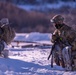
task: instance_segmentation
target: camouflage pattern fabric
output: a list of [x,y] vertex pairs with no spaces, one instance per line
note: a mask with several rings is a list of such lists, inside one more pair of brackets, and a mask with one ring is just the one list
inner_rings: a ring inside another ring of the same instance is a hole
[[1,53],[4,49],[4,45],[2,41],[0,41],[0,55]]
[[59,38],[57,37],[61,38],[61,39],[64,43],[68,42],[72,47],[72,50],[76,50],[76,31],[74,30],[70,27],[64,24],[60,29],[56,29],[53,34],[52,36],[52,40],[50,41],[55,42],[55,39]]
[[4,25],[0,27],[3,29],[3,34],[1,35],[1,39],[5,41],[7,43],[5,44],[10,44],[13,39],[14,39],[15,35],[15,30],[8,25]]

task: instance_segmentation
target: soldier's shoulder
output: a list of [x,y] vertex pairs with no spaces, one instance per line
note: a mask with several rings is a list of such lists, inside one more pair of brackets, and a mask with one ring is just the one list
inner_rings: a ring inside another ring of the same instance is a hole
[[63,28],[66,30],[68,30],[73,29],[71,27],[65,24],[64,23]]

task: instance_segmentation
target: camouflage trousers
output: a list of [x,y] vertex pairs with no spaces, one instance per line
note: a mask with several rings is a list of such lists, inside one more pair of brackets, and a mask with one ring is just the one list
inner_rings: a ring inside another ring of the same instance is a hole
[[55,45],[56,52],[61,60],[62,57],[62,50],[60,46],[59,45]]
[[0,42],[0,54],[1,54],[3,50],[7,48],[7,44],[2,40]]
[[62,50],[63,48],[58,44],[56,44],[53,52],[54,59],[55,63],[59,66],[62,66],[64,68],[65,67],[63,59]]

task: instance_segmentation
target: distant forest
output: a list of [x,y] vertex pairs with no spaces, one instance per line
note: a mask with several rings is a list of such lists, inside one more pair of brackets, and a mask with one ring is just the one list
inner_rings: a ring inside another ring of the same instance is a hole
[[1,1],[9,2],[19,4],[41,4],[41,2],[44,3],[56,3],[60,1],[65,2],[75,2],[76,0],[0,0]]
[[[50,22],[50,20],[53,16],[57,14],[61,14],[65,19],[66,24],[74,28],[75,30],[76,28],[76,8],[71,8],[67,6],[64,6],[59,9],[50,9],[48,13],[41,12],[31,11],[26,11],[22,9],[17,7],[18,6],[11,4],[13,3],[7,2],[2,2],[4,1],[0,2],[0,19],[3,19],[1,18],[7,17],[9,19],[11,26],[15,28],[16,32],[22,33],[37,32],[48,33],[52,33],[54,31],[54,27],[53,26]],[[35,1],[33,0],[23,0],[24,1]],[[7,1],[11,1],[13,0],[4,0]],[[49,1],[53,1],[51,0],[46,0]],[[18,0],[18,1],[22,1],[22,0]],[[73,0],[69,0],[67,1],[71,1]],[[15,0],[12,1],[16,1],[17,0]],[[62,0],[64,1],[66,0]]]

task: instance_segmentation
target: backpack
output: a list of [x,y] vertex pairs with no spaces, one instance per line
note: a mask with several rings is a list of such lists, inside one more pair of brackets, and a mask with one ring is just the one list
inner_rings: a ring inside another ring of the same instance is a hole
[[1,39],[5,41],[7,43],[5,44],[10,44],[11,43],[15,36],[15,32],[14,28],[12,28],[8,25],[2,25],[1,27],[3,31],[2,36],[1,34]]

